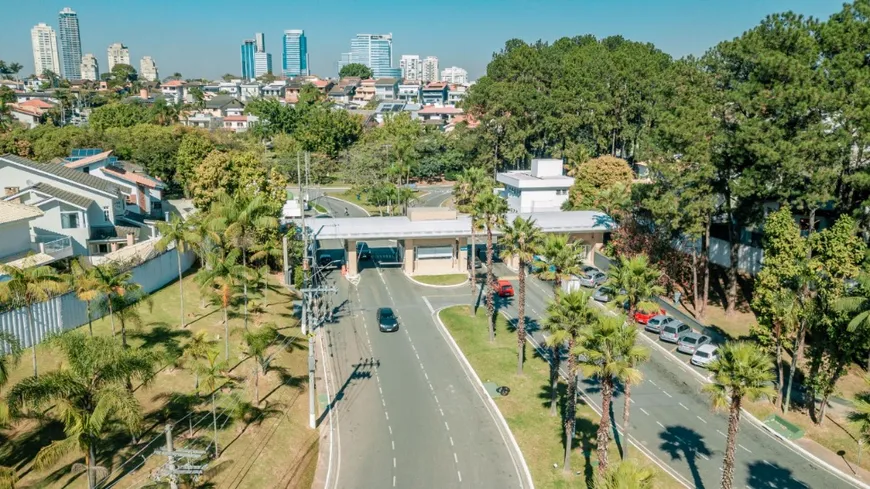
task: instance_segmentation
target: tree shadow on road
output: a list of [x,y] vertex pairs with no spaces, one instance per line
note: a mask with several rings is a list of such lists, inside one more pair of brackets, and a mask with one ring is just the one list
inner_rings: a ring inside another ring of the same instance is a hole
[[757,461],[748,464],[749,473],[746,484],[754,489],[777,489],[781,488],[798,489],[809,489],[809,486],[793,478],[792,471],[779,465],[761,461]]
[[[664,451],[670,455],[672,460],[685,460],[691,473],[695,487],[701,489],[705,487],[697,466],[697,456],[709,457],[713,454],[707,447],[703,436],[691,429],[681,426],[667,426],[664,431],[659,434],[661,441],[660,449]],[[786,485],[778,487],[793,487]]]

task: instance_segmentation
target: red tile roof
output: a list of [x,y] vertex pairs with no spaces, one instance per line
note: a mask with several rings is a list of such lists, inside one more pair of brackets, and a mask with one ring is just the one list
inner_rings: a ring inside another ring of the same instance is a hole
[[161,84],[162,87],[173,87],[182,86],[186,83],[182,80],[171,80]]
[[244,115],[241,115],[237,116],[227,116],[222,119],[226,122],[247,122],[248,120],[248,116]]
[[442,89],[450,85],[446,82],[431,82],[424,88],[427,89]]
[[27,101],[18,103],[18,107],[29,107],[43,109],[48,109],[54,107],[54,104],[44,101],[40,99],[32,99]]
[[65,166],[69,168],[79,168],[89,164],[105,160],[107,158],[112,154],[112,150],[108,150],[98,154],[80,159],[72,162],[65,163]]
[[161,185],[160,182],[147,176],[127,171],[121,168],[112,166],[108,166],[101,169],[104,173],[127,181],[131,183],[140,184],[152,188],[156,188]]

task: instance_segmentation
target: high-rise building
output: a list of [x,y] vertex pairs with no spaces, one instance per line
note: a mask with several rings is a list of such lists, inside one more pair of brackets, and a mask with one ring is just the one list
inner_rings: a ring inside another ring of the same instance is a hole
[[56,36],[54,29],[44,23],[40,23],[32,28],[31,32],[34,61],[34,73],[39,76],[46,70],[50,70],[56,74],[60,75],[61,71],[59,60]]
[[266,74],[272,74],[272,56],[270,53],[262,52],[254,53],[254,75],[258,78]]
[[83,55],[80,67],[81,80],[98,81],[100,78],[100,73],[97,59],[93,54],[89,53]]
[[108,64],[108,70],[110,73],[116,64],[125,64],[130,65],[129,49],[121,43],[113,43],[107,48]]
[[254,55],[256,51],[256,43],[254,39],[245,39],[241,46],[241,78],[249,80],[255,78]]
[[77,80],[81,79],[80,67],[82,59],[82,53],[78,18],[76,12],[67,7],[60,11],[59,16],[58,30],[60,37],[61,63],[62,75],[69,80]]
[[468,85],[468,76],[467,71],[459,67],[453,66],[454,67],[445,68],[441,73],[441,80],[451,84]]
[[439,62],[438,58],[434,56],[428,56],[423,60],[422,75],[422,81],[427,83],[435,81],[440,81]]
[[255,33],[255,38],[254,36],[256,51],[254,52],[262,53],[266,52],[265,47],[265,41],[263,33]]
[[144,56],[140,61],[139,78],[150,81],[158,81],[159,79],[158,68],[155,61],[149,56]]
[[309,74],[308,67],[308,62],[307,39],[303,30],[285,30],[283,38],[282,72],[284,76],[291,77]]
[[422,64],[419,55],[402,55],[400,61],[400,67],[402,74],[402,78],[408,81],[420,81],[422,78]]
[[360,63],[369,67],[372,71],[375,78],[386,77],[397,77],[401,76],[401,69],[392,67],[392,34],[357,34],[357,36],[351,40],[351,50],[349,60],[352,63]]

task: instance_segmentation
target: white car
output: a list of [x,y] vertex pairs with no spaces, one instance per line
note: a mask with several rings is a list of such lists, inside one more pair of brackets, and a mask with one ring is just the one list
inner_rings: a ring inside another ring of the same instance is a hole
[[691,363],[696,366],[705,367],[710,363],[718,358],[718,347],[708,343],[697,348],[691,358]]

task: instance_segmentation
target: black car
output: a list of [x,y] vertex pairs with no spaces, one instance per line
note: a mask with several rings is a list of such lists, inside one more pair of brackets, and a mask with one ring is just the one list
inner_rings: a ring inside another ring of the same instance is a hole
[[377,320],[380,332],[393,332],[398,331],[399,327],[397,318],[391,308],[388,307],[378,308],[377,315]]

